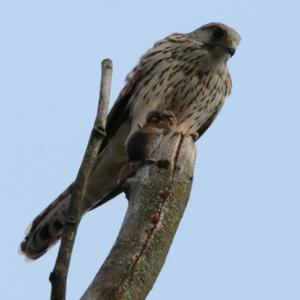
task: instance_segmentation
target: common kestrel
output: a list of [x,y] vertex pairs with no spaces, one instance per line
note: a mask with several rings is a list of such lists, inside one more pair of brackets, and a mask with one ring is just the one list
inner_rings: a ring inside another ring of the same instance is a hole
[[[185,134],[198,132],[200,138],[213,121],[223,105],[224,98],[230,94],[232,84],[231,79],[227,66],[227,61],[234,53],[240,41],[240,36],[235,30],[221,23],[210,23],[186,34],[174,33],[159,41],[141,58],[139,63],[127,77],[126,83],[109,114],[106,128],[107,136],[103,143],[89,182],[84,203],[84,210],[87,211],[104,203],[122,191],[122,184],[130,172],[130,166],[126,152],[126,144],[130,137],[138,128],[138,123],[144,123],[148,112],[155,110],[170,110],[176,115],[178,129]],[[69,187],[43,211],[35,218],[28,233],[21,244],[21,250],[27,258],[35,259],[44,254],[51,245],[60,239],[62,232],[71,195]]]

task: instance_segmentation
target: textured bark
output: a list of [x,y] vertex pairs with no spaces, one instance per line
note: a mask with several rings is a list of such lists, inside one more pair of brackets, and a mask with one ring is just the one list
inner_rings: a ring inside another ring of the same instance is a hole
[[164,263],[179,223],[185,209],[188,200],[192,182],[195,159],[195,147],[191,137],[170,133],[163,138],[155,155],[153,163],[140,166],[134,177],[127,180],[126,187],[129,204],[127,212],[117,239],[109,255],[92,282],[80,300],[111,299],[128,299],[132,300],[145,299],[152,287]]
[[66,295],[66,288],[67,276],[73,247],[77,231],[82,215],[83,201],[88,180],[105,134],[106,118],[107,120],[109,98],[112,74],[112,62],[108,59],[102,61],[102,71],[100,93],[97,114],[84,157],[75,182],[71,187],[72,191],[72,196],[67,218],[62,237],[62,239],[59,251],[54,268],[50,275],[51,289],[51,300],[64,300]]

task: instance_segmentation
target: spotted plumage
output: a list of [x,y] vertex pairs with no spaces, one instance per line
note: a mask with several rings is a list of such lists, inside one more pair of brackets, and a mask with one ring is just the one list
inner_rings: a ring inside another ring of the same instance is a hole
[[[200,137],[213,121],[223,105],[224,99],[231,92],[231,79],[226,65],[227,61],[233,54],[240,41],[239,34],[228,26],[218,23],[211,23],[201,27],[190,33],[184,34],[175,33],[157,42],[141,59],[139,63],[127,77],[126,83],[109,115],[107,123],[107,136],[103,143],[90,179],[84,201],[84,210],[87,211],[105,202],[122,191],[122,184],[131,172],[126,151],[126,146],[131,136],[138,128],[138,123],[144,123],[148,112],[155,110],[169,110],[175,114],[179,130],[184,133],[193,133],[197,132]],[[37,258],[47,251],[48,247],[60,238],[65,220],[66,212],[70,202],[70,187],[63,193],[36,218],[21,245],[21,251],[29,258]]]

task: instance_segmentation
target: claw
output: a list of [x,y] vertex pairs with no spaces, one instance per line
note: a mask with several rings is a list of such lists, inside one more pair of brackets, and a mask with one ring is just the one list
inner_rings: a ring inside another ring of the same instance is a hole
[[196,132],[188,134],[191,136],[194,141],[198,139],[199,138],[199,134]]
[[177,126],[177,120],[175,114],[171,111],[164,110],[163,112],[162,110],[163,117],[167,118],[169,121],[169,125],[174,127]]

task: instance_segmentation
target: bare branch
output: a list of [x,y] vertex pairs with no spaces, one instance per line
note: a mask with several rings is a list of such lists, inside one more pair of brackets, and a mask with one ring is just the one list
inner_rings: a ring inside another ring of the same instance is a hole
[[106,59],[102,61],[102,71],[100,88],[99,97],[99,101],[98,106],[97,113],[94,125],[93,130],[97,130],[101,132],[101,131],[105,133],[106,122],[108,113],[109,102],[111,85],[112,77],[112,63],[110,59]]
[[156,154],[155,159],[156,163],[145,165],[139,168],[135,176],[127,181],[126,187],[129,206],[117,239],[109,255],[92,282],[80,300],[95,300],[126,299],[134,300],[145,299],[153,285],[163,265],[188,200],[192,182],[193,171],[195,160],[195,147],[191,137],[170,133],[162,139]]
[[96,119],[89,140],[84,157],[76,178],[74,185],[72,185],[72,196],[67,218],[62,237],[62,239],[59,251],[54,268],[49,278],[52,286],[51,293],[51,300],[64,300],[66,295],[66,288],[67,276],[73,247],[77,231],[78,226],[82,216],[83,199],[85,195],[87,183],[102,142],[105,136],[105,128],[108,111],[109,98],[112,74],[112,64],[111,60],[107,59],[102,61],[102,66],[100,92]]

